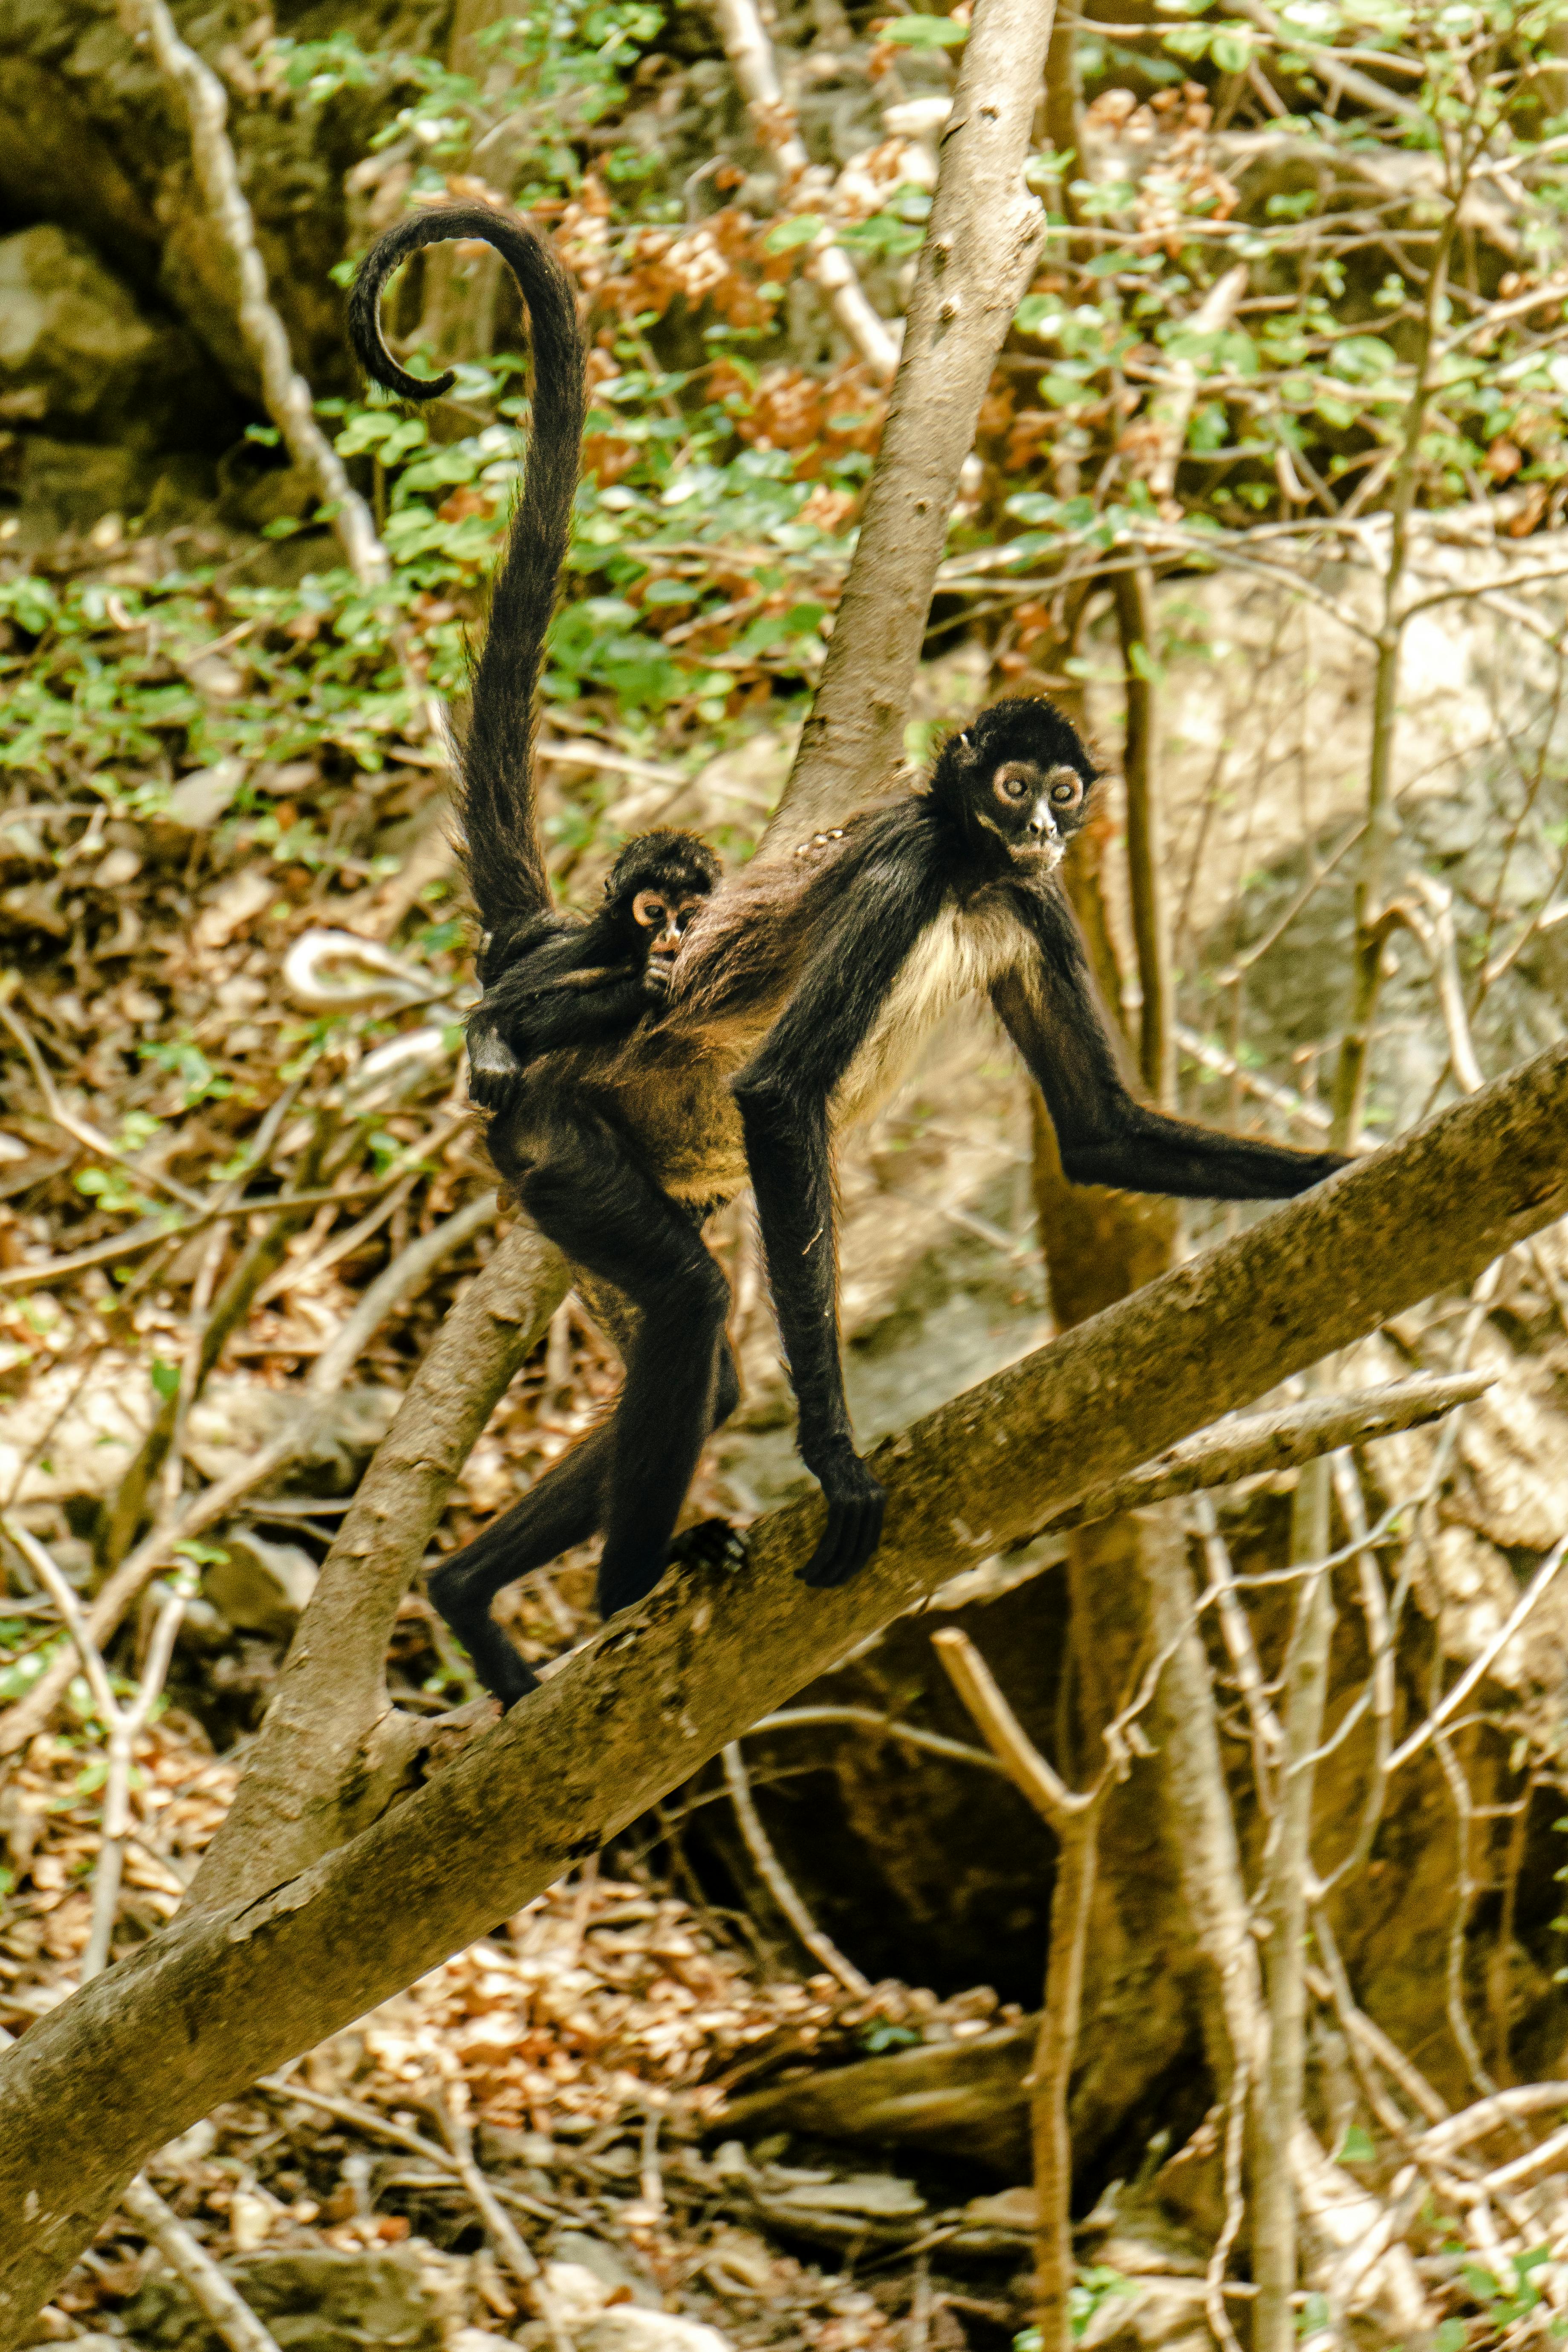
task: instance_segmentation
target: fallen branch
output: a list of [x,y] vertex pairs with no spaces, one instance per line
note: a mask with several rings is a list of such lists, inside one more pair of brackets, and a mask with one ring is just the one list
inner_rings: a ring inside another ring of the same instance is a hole
[[[233,1843],[224,1907],[183,1912],[166,1932],[34,2023],[0,2065],[0,2343],[14,2343],[147,2154],[287,2058],[310,2047],[470,1942],[607,1842],[744,1730],[972,1559],[994,1552],[1082,1494],[1437,1291],[1466,1286],[1501,1253],[1568,1213],[1568,1042],[1562,1043],[1405,1138],[1018,1362],[875,1450],[872,1461],[888,1488],[887,1530],[878,1557],[842,1591],[804,1595],[793,1573],[822,1522],[820,1498],[796,1503],[758,1524],[745,1577],[685,1570],[621,1616],[445,1769],[337,1851],[321,1852],[324,1832],[353,1816],[358,1799],[274,1781],[275,1801],[294,1823],[311,1806],[318,1860],[280,1874],[287,1839],[268,1834],[254,1859]],[[366,1627],[340,1598],[346,1648],[363,1652]],[[338,1666],[323,1643],[311,1670],[328,1691]],[[375,1564],[379,1598],[392,1588],[387,1555]]]
[[120,20],[137,45],[150,44],[160,73],[181,92],[189,121],[193,159],[207,211],[229,254],[238,282],[237,324],[258,369],[265,404],[296,463],[312,476],[355,577],[364,588],[383,587],[391,572],[369,506],[350,483],[341,461],[316,422],[310,387],[295,368],[286,329],[271,300],[251,209],[242,189],[236,156],[227,131],[227,100],[221,79],[181,36],[165,0],[120,0]]
[[[318,2110],[350,2126],[364,2137],[378,2137],[421,2159],[462,2185],[462,2171],[448,2148],[432,2140],[410,2126],[400,2125],[371,2105],[340,2095],[322,2093],[291,2078],[263,2077],[256,2087],[281,2103],[294,2103]],[[554,2205],[509,2187],[502,2188],[490,2184],[500,2199],[536,2218],[553,2223],[574,2218],[562,2205]]]
[[546,2284],[540,2264],[497,2199],[493,2187],[476,2159],[468,2120],[451,2097],[441,2097],[435,2107],[455,2169],[482,2221],[487,2235],[517,2281],[538,2318],[542,2321],[556,2352],[574,2352],[573,2344]]
[[131,2181],[120,2200],[122,2210],[157,2248],[232,2352],[279,2352],[276,2339],[241,2297],[228,2277],[143,2176]]

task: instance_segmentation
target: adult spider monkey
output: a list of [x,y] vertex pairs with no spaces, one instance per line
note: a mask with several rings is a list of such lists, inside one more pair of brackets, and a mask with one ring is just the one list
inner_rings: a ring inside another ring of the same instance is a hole
[[[519,1078],[494,1084],[490,1153],[544,1232],[639,1310],[617,1413],[431,1579],[431,1594],[490,1689],[509,1704],[536,1680],[488,1615],[497,1591],[603,1527],[599,1600],[606,1614],[651,1591],[670,1558],[670,1535],[705,1439],[736,1402],[735,1369],[724,1334],[728,1286],[699,1236],[705,1213],[749,1178],[799,1412],[799,1450],[825,1492],[827,1524],[800,1579],[814,1588],[842,1584],[873,1555],[881,1534],[884,1492],[856,1453],[844,1395],[837,1325],[832,1135],[890,1093],[938,1020],[965,993],[986,992],[1044,1096],[1070,1180],[1178,1195],[1241,1199],[1292,1196],[1334,1171],[1343,1159],[1227,1135],[1147,1108],[1127,1087],[1058,869],[1096,773],[1072,726],[1045,700],[998,703],[946,744],[926,782],[720,887],[692,919],[662,1009],[615,1043],[588,1032],[568,1045],[572,1006],[562,999],[549,1051],[534,1062],[520,1024]],[[532,311],[537,382],[533,446],[476,677],[462,800],[474,889],[491,933],[480,966],[497,1037],[507,1042],[491,905],[545,902],[528,772],[529,706],[564,538],[540,527],[535,472],[569,499],[580,409],[549,396],[577,332],[565,278],[531,230],[468,207],[419,215],[382,238],[362,267],[350,313],[361,362],[380,381],[418,397],[441,388],[405,376],[382,345],[376,301],[385,276],[414,246],[444,236],[486,237],[511,259]]]

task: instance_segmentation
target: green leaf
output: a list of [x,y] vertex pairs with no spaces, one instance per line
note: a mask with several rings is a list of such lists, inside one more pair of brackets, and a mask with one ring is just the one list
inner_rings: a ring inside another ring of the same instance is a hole
[[920,2044],[923,2036],[916,2029],[896,2025],[879,2020],[859,2036],[861,2047],[869,2053],[876,2054],[890,2049]]
[[1369,2134],[1359,2124],[1351,2124],[1346,2129],[1335,2160],[1342,2163],[1361,2163],[1374,2160],[1376,2151]]
[[1432,2339],[1432,2352],[1463,2352],[1468,2341],[1468,2332],[1465,2323],[1457,2317],[1451,2316],[1443,2320],[1435,2331]]
[[821,231],[824,224],[820,216],[812,214],[801,214],[776,225],[763,240],[766,251],[778,254],[811,242]]
[[879,38],[894,44],[929,48],[960,47],[967,40],[969,27],[947,16],[924,14],[910,14],[882,26]]
[[167,1402],[172,1400],[178,1393],[181,1382],[181,1371],[178,1366],[154,1359],[150,1366],[150,1375],[152,1386],[160,1397]]
[[1061,317],[1063,306],[1059,295],[1030,295],[1020,302],[1015,314],[1015,324],[1020,332],[1042,338],[1051,332]]

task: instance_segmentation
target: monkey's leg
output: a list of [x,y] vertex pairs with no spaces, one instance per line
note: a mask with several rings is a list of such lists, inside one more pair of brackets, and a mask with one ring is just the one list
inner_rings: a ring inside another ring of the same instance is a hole
[[[584,1438],[514,1505],[428,1576],[427,1589],[432,1603],[464,1646],[486,1688],[508,1706],[538,1686],[539,1682],[489,1612],[497,1592],[595,1534],[603,1524],[615,1444],[614,1417]],[[722,1522],[709,1521],[675,1541],[670,1556],[713,1565],[738,1566],[745,1557],[743,1540]],[[722,1339],[712,1425],[727,1419],[739,1400],[739,1381],[727,1339]]]
[[730,1301],[727,1282],[685,1213],[657,1187],[608,1128],[585,1118],[555,1128],[548,1158],[523,1181],[522,1196],[531,1214],[567,1255],[622,1293],[639,1312],[618,1410],[598,1595],[605,1616],[645,1596],[664,1572],[674,1524],[720,1403],[733,1410],[733,1363],[725,1351],[724,1326]]
[[484,1685],[507,1706],[538,1686],[538,1679],[490,1614],[492,1601],[502,1589],[590,1538],[602,1525],[609,1478],[614,1453],[614,1426],[612,1421],[593,1431],[550,1469],[525,1496],[431,1574],[426,1586],[433,1604],[466,1650]]

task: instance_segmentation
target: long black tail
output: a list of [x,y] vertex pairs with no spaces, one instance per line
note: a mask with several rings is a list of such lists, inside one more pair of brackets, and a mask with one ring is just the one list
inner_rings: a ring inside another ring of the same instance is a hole
[[534,699],[570,526],[586,409],[585,350],[572,281],[546,237],[526,221],[473,205],[435,207],[410,216],[382,236],[361,266],[350,299],[349,324],[356,352],[368,375],[405,398],[427,401],[449,390],[455,377],[416,378],[399,365],[384,344],[379,311],[381,291],[389,276],[412,252],[431,243],[456,239],[486,241],[502,254],[517,279],[530,319],[534,368],[532,433],[505,559],[494,584],[486,638],[476,669],[458,799],[469,885],[492,945],[481,962],[505,966],[507,936],[551,904],[538,830],[533,771]]

